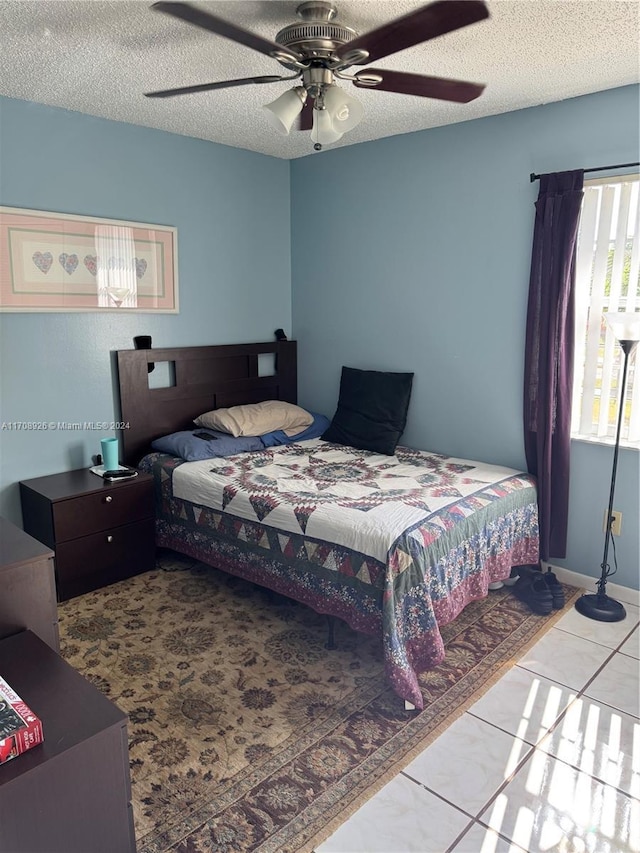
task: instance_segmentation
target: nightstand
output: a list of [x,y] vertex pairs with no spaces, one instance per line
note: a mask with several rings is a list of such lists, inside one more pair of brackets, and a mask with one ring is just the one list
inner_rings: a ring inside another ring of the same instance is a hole
[[54,549],[58,600],[63,600],[155,568],[155,530],[153,476],[143,473],[132,479],[109,483],[86,468],[20,482],[24,531]]

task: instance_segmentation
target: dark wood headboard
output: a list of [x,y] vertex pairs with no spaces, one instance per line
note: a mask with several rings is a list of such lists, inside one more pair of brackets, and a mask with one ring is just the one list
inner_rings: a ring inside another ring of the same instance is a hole
[[[120,431],[121,448],[120,457],[125,464],[136,465],[149,450],[151,441],[163,435],[193,427],[192,419],[209,410],[274,399],[297,403],[297,347],[295,341],[272,341],[274,342],[141,350],[121,350],[116,352],[120,408],[119,419],[129,427]],[[150,388],[148,364],[169,362],[175,382],[171,387]],[[259,376],[259,355],[275,353],[275,375]]]

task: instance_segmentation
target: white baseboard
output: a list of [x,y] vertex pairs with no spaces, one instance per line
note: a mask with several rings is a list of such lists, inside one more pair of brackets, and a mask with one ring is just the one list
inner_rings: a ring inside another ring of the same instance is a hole
[[[574,572],[565,568],[548,563],[541,563],[544,569],[549,568],[556,574],[559,580],[568,584],[585,590],[589,593],[595,593],[597,590],[596,585],[597,579],[590,576]],[[606,589],[608,595],[617,600],[637,606],[640,606],[640,591],[619,585],[608,581]]]

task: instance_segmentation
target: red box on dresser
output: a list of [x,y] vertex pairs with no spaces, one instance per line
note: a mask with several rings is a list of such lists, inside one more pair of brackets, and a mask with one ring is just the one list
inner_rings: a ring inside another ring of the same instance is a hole
[[4,679],[0,676],[0,764],[5,762],[17,756],[42,742],[44,740],[42,722]]

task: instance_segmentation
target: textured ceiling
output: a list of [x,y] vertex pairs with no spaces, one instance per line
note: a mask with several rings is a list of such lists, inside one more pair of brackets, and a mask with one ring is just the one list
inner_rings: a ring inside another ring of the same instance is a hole
[[[145,99],[143,92],[248,76],[287,73],[276,61],[260,53],[150,9],[150,2],[123,0],[0,0],[0,94],[212,141],[288,159],[313,154],[309,132],[296,131],[286,138],[274,132],[261,108],[295,83],[254,85],[157,100]],[[340,81],[365,107],[365,120],[332,148],[496,114],[640,82],[640,3],[609,0],[499,0],[488,3],[491,18],[375,62],[380,67],[488,84],[479,99],[466,105],[361,89]],[[277,0],[234,0],[220,3],[201,0],[194,4],[272,40],[280,28],[296,21],[296,2]],[[425,4],[411,0],[336,0],[338,21],[364,33]]]

